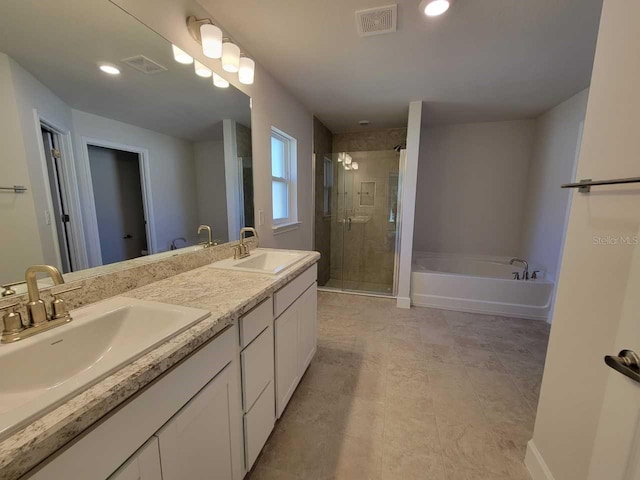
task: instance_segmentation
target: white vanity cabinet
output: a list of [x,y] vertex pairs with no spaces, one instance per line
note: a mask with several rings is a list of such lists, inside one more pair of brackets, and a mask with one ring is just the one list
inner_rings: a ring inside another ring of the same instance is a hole
[[[36,471],[26,476],[31,480],[57,480],[65,478],[76,478],[86,480],[135,480],[210,479],[241,480],[244,474],[238,331],[237,325],[233,325],[127,402],[69,446],[54,456]],[[161,467],[158,477],[157,456]]]
[[279,419],[316,351],[317,341],[317,267],[314,265],[290,283],[274,294],[274,313],[277,317],[274,322],[275,340],[276,414]]
[[317,267],[315,264],[240,318],[232,325],[126,402],[68,446],[62,449],[25,477],[31,480],[57,480],[63,478],[81,478],[85,480],[206,480],[240,480],[250,470],[299,383],[316,350],[317,338]]

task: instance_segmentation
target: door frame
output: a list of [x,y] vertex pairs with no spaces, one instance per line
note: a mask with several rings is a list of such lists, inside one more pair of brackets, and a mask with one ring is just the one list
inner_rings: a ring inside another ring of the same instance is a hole
[[89,156],[89,146],[94,146],[133,153],[137,153],[141,180],[141,188],[143,207],[146,222],[145,227],[147,239],[147,246],[149,255],[157,252],[156,236],[150,178],[149,157],[149,151],[145,148],[89,137],[81,136],[81,147],[82,151],[81,160],[85,174],[85,182],[86,194],[89,200],[87,207],[88,222],[86,235],[91,247],[88,252],[93,266],[98,266],[103,264],[94,194],[92,180]]
[[[36,136],[38,147],[40,164],[44,181],[45,195],[49,212],[53,212],[53,203],[49,177],[47,167],[47,163],[41,131],[43,127],[53,132],[59,137],[61,156],[62,178],[60,179],[67,194],[71,235],[67,238],[71,255],[71,259],[75,272],[89,267],[88,255],[84,233],[83,221],[81,211],[81,204],[74,159],[73,149],[70,130],[67,129],[39,113],[37,109],[33,109],[34,122],[36,130]],[[58,266],[61,265],[60,245],[58,239],[56,222],[51,220],[51,227]]]

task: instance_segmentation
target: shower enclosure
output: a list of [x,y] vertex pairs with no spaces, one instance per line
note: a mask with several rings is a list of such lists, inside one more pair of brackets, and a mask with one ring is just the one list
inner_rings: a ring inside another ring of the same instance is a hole
[[328,245],[330,266],[325,277],[320,279],[320,285],[330,289],[387,295],[393,295],[395,287],[396,254],[398,233],[399,179],[400,153],[393,150],[384,151],[343,152],[325,156],[317,167],[324,169],[324,176],[322,197],[317,194],[316,199],[322,198],[322,208],[316,207],[316,215],[323,215],[322,229]]

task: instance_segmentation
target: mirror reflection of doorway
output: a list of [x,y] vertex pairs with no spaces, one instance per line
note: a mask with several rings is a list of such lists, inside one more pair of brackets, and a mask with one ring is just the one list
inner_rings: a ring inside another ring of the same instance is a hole
[[92,145],[88,145],[89,160],[102,260],[105,265],[139,257],[148,253],[148,247],[141,175],[140,154],[132,152]]

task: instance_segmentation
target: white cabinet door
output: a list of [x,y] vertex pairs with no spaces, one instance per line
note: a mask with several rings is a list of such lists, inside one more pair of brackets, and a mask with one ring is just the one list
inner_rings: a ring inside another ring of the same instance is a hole
[[109,480],[162,480],[161,468],[158,442],[157,438],[153,437],[142,447],[121,467],[112,475],[109,478]]
[[237,457],[242,464],[242,445],[237,444],[238,439],[235,434],[240,405],[237,388],[238,382],[236,366],[234,361],[227,366],[165,425],[157,434],[159,441],[163,480],[231,480],[240,478],[238,472],[234,478],[234,472],[237,468]]
[[301,378],[316,352],[317,338],[317,285],[315,282],[297,301],[298,305],[299,319],[300,324],[299,331],[300,337],[299,341],[300,345],[299,374]]
[[294,303],[274,321],[275,329],[275,356],[276,398],[276,407],[277,419],[281,416],[299,381],[299,315],[298,305]]

